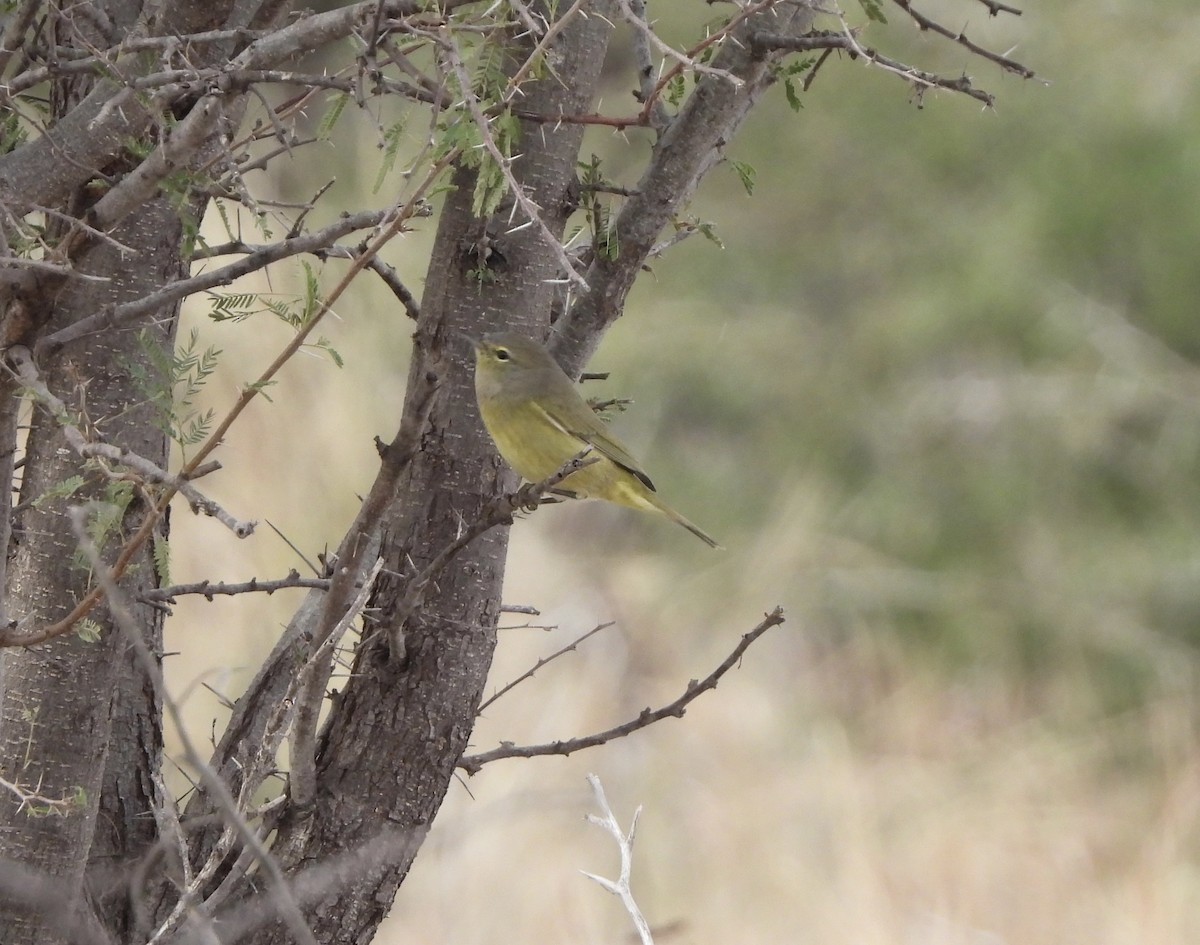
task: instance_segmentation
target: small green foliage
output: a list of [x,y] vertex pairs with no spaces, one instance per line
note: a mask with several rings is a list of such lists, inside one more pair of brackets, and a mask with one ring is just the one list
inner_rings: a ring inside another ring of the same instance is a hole
[[102,627],[95,621],[88,618],[82,618],[74,625],[74,633],[80,640],[86,643],[98,643],[102,636]]
[[597,206],[594,234],[594,246],[598,257],[614,262],[620,255],[620,241],[615,222],[611,218],[609,208],[602,206]]
[[274,386],[276,382],[271,379],[266,381],[257,381],[244,385],[244,389],[248,391],[253,391],[270,403],[274,403],[267,393],[267,389]]
[[753,166],[747,163],[733,160],[729,162],[737,174],[747,194],[752,196],[756,181],[756,171]]
[[26,140],[27,133],[15,111],[6,111],[0,121],[0,154],[8,154]]
[[794,112],[798,112],[803,106],[796,89],[795,82],[789,78],[784,80],[784,86],[786,99],[789,105]]
[[209,313],[209,318],[216,322],[230,321],[238,322],[261,310],[258,306],[259,296],[253,293],[220,293],[210,292],[208,297],[212,300],[213,306]]
[[721,249],[725,248],[723,243],[717,234],[714,222],[702,221],[695,224],[696,230],[709,241]]
[[301,261],[304,274],[304,285],[303,306],[300,316],[300,326],[307,325],[322,307],[319,278],[313,266],[308,261]]
[[61,799],[44,798],[38,795],[33,795],[22,798],[22,807],[29,817],[65,816],[74,811],[84,809],[87,805],[88,793],[82,786],[77,785],[72,788],[67,796]]
[[506,192],[506,182],[502,169],[490,155],[486,155],[480,163],[477,172],[472,202],[472,213],[478,217],[486,217],[496,211]]
[[39,508],[51,501],[58,498],[68,498],[84,487],[85,480],[81,475],[75,475],[53,486],[33,501],[33,505]]
[[154,144],[149,140],[130,136],[124,140],[124,145],[125,149],[129,154],[140,162],[149,156],[154,151]]
[[584,209],[592,235],[593,248],[598,257],[613,260],[618,258],[620,250],[620,242],[611,210],[598,189],[604,182],[598,156],[593,154],[589,162],[579,162],[579,177],[581,185],[586,191]]
[[797,112],[803,107],[800,97],[796,77],[810,70],[816,62],[816,58],[807,58],[792,61],[775,68],[774,77],[783,81],[786,99],[792,110]]
[[327,354],[335,366],[339,368],[344,367],[344,360],[338,351],[332,345],[329,339],[322,336],[316,342],[309,346]]
[[316,132],[317,139],[323,141],[330,140],[334,126],[336,125],[350,99],[350,94],[344,91],[335,98],[319,123]]
[[151,550],[155,571],[159,586],[171,585],[170,572],[170,555],[169,542],[164,535],[155,532],[152,542]]
[[271,298],[255,293],[208,293],[214,305],[208,314],[211,319],[218,322],[228,321],[239,322],[257,314],[270,313],[293,329],[302,328],[311,316],[314,295],[308,294],[314,291],[310,285],[306,273],[306,294],[302,296]]
[[480,288],[492,282],[497,278],[495,273],[485,264],[481,264],[468,270],[468,274],[472,279],[476,281]]
[[194,407],[195,399],[218,366],[220,350],[210,346],[202,351],[198,350],[199,332],[193,329],[186,344],[174,352],[166,350],[155,335],[148,331],[140,332],[137,339],[144,358],[126,363],[125,367],[141,395],[153,406],[156,425],[184,450],[204,440],[211,429],[215,414],[212,409],[202,412]]
[[98,548],[102,547],[105,541],[120,524],[133,498],[134,490],[132,482],[124,480],[109,480],[104,486],[90,526],[90,535]]
[[[107,480],[97,500],[88,506],[90,512],[86,529],[88,537],[97,549],[103,548],[108,538],[118,531],[134,495],[133,484],[126,480]],[[72,565],[81,570],[91,571],[91,562],[81,550],[77,549],[73,556]]]
[[[484,147],[481,140],[480,145],[471,151],[464,152],[464,163],[478,167],[473,197],[472,210],[475,215],[482,218],[490,215],[496,211],[508,191],[508,183],[502,167],[488,148]],[[506,162],[510,160],[515,146],[519,138],[519,122],[510,110],[506,109],[489,122],[489,130],[496,147]]]
[[461,115],[457,116],[447,112],[448,116],[439,123],[438,129],[439,133],[434,150],[434,161],[441,160],[456,149],[461,149],[463,163],[469,165],[479,160],[476,152],[483,147],[478,129],[470,119]]
[[506,68],[506,50],[503,43],[492,41],[486,41],[478,45],[472,87],[475,94],[485,106],[489,105],[500,100],[508,84],[508,76]]
[[378,193],[388,175],[394,168],[403,138],[406,125],[405,121],[401,120],[393,124],[384,132],[382,148],[384,153],[380,168],[373,187],[373,193]]
[[676,107],[681,103],[686,92],[686,78],[683,72],[679,72],[673,76],[668,82],[664,90],[664,96],[666,100],[671,106]]
[[869,20],[881,23],[886,24],[887,20],[883,12],[881,0],[859,0],[859,3]]

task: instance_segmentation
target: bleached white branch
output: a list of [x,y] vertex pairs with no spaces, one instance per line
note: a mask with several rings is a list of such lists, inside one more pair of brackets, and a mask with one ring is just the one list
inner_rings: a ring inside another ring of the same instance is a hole
[[635,900],[630,885],[632,866],[633,849],[638,821],[642,810],[640,805],[634,813],[628,832],[623,831],[608,801],[601,782],[597,775],[589,773],[587,779],[596,801],[602,812],[602,816],[591,814],[587,815],[588,822],[607,831],[617,843],[620,854],[620,871],[617,880],[611,880],[586,871],[580,872],[620,899],[637,930],[642,945],[654,945],[650,928]]

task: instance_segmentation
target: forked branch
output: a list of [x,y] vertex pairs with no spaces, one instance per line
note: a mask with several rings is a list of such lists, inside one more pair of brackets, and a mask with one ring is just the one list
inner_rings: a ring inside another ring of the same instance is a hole
[[606,730],[586,736],[537,745],[523,746],[507,743],[489,751],[462,757],[457,766],[472,776],[486,764],[506,758],[529,758],[551,755],[569,755],[577,751],[602,745],[640,730],[666,718],[680,718],[685,714],[687,706],[703,693],[715,688],[723,676],[738,663],[748,648],[771,628],[784,622],[784,613],[782,607],[776,607],[754,628],[744,635],[729,655],[704,679],[690,681],[685,690],[676,700],[657,709],[646,708],[635,718]]

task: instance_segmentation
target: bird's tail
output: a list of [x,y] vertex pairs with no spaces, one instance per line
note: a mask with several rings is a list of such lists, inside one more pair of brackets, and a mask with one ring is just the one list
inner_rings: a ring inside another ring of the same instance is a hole
[[659,499],[655,494],[651,493],[648,497],[655,509],[663,514],[672,521],[680,525],[714,549],[723,549],[722,545],[696,525]]

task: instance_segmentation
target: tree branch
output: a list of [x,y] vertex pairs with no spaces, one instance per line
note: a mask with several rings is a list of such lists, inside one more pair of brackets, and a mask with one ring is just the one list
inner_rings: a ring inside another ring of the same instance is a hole
[[498,690],[493,695],[481,702],[476,713],[480,715],[492,704],[526,680],[531,678],[543,667],[569,652],[573,652],[583,643],[591,637],[612,626],[614,622],[610,621],[596,626],[553,653],[546,657],[539,658],[534,665]]
[[[975,55],[999,65],[1003,70],[1027,79],[1035,77],[1035,72],[1020,63],[977,44],[969,39],[964,31],[955,32],[916,10],[909,0],[892,0],[893,3],[902,9],[909,15],[922,31],[932,31],[962,46]],[[1001,9],[1019,15],[1021,11],[983,0],[989,7],[992,17]]]
[[262,580],[254,578],[241,583],[213,582],[207,579],[197,582],[150,589],[139,595],[139,600],[150,603],[176,603],[178,597],[189,595],[201,595],[211,602],[217,596],[231,596],[260,592],[270,595],[279,590],[293,588],[328,590],[330,582],[328,578],[306,578],[293,569],[285,578]]
[[53,353],[65,345],[92,333],[129,324],[158,312],[164,307],[207,289],[230,284],[238,278],[295,255],[326,250],[340,238],[354,231],[378,226],[396,211],[363,211],[356,214],[345,213],[335,223],[316,231],[265,245],[251,245],[236,241],[197,252],[196,259],[244,252],[248,255],[234,263],[169,284],[140,299],[106,308],[45,337],[38,344],[39,352]]
[[610,834],[618,845],[620,857],[619,877],[616,881],[582,870],[583,875],[594,881],[607,891],[619,898],[637,930],[642,945],[654,945],[650,928],[634,898],[631,887],[632,855],[638,821],[642,810],[640,806],[635,810],[628,832],[623,831],[608,801],[599,777],[589,772],[587,779],[597,804],[602,812],[602,816],[587,814],[588,822],[603,829]]
[[722,158],[723,149],[762,93],[775,81],[773,65],[787,53],[752,49],[748,37],[767,28],[781,35],[801,35],[810,27],[814,14],[808,7],[794,4],[778,5],[762,13],[746,15],[761,5],[751,4],[738,13],[738,27],[723,33],[724,40],[712,63],[713,67],[736,78],[739,85],[726,80],[723,75],[703,74],[654,148],[653,158],[611,227],[620,240],[618,254],[597,254],[585,275],[590,289],[577,298],[555,325],[550,341],[551,351],[570,373],[578,373],[596,347],[606,328],[621,315],[626,297],[659,235],[693,194],[703,176]]
[[529,758],[551,755],[568,755],[574,752],[602,745],[608,742],[628,735],[666,718],[683,716],[688,705],[703,693],[715,688],[722,677],[738,662],[749,647],[769,629],[785,622],[782,607],[777,607],[754,628],[743,636],[735,648],[710,674],[700,681],[692,680],[678,699],[658,709],[646,708],[635,718],[606,730],[586,736],[538,745],[520,746],[510,743],[502,743],[499,747],[486,752],[463,756],[457,766],[473,776],[486,764],[506,758]]

